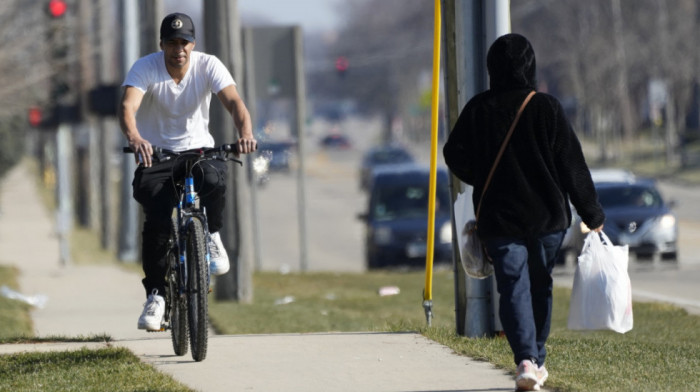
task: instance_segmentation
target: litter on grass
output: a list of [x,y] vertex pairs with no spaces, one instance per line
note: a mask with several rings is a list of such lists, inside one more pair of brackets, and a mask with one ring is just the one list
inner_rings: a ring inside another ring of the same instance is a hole
[[295,297],[290,295],[289,295],[282,298],[275,300],[274,304],[277,305],[284,305],[292,303],[295,301]]
[[14,290],[5,285],[0,288],[0,295],[6,298],[17,300],[23,302],[40,309],[44,307],[48,299],[46,295],[39,294],[33,295],[25,295]]
[[398,295],[400,292],[400,288],[396,286],[383,286],[385,287],[381,287],[378,291],[379,296],[389,296]]

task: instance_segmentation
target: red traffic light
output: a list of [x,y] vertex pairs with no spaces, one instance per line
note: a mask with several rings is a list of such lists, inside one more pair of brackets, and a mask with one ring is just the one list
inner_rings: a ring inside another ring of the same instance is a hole
[[37,127],[41,124],[42,120],[42,113],[40,108],[36,107],[30,107],[28,111],[28,120],[31,126],[36,127]]
[[61,0],[50,0],[48,5],[49,13],[50,13],[52,17],[57,18],[62,17],[65,13],[67,9],[67,5],[65,1]]
[[338,57],[335,63],[336,70],[340,72],[345,72],[348,68],[349,63],[347,58],[343,56],[339,56],[341,57]]

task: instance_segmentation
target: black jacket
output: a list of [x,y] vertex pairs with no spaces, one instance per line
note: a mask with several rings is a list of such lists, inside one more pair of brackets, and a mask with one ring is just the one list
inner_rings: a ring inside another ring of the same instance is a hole
[[[599,202],[580,144],[559,102],[552,95],[537,93],[532,98],[522,115],[485,195],[478,222],[478,232],[481,237],[507,236],[522,237],[544,234],[566,229],[571,222],[570,200],[585,223],[591,228],[596,228],[603,224],[605,217]],[[489,90],[473,97],[464,108],[443,150],[446,164],[458,178],[474,187],[473,202],[476,211],[486,178],[508,129],[525,97],[535,86],[535,65],[534,52],[525,38],[516,34],[510,34],[498,39],[491,48],[487,59],[491,82]]]

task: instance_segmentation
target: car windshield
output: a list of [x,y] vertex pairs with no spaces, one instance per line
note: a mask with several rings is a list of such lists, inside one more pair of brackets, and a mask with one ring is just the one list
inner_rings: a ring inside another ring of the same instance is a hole
[[630,185],[621,186],[599,187],[597,191],[601,205],[605,208],[627,207],[650,208],[658,208],[664,204],[659,193],[655,188],[646,186]]
[[[429,193],[428,184],[413,185],[397,184],[399,185],[383,186],[377,190],[373,213],[376,220],[381,221],[385,221],[400,218],[416,218],[427,217],[428,209],[428,197]],[[438,186],[436,201],[436,211],[444,213],[449,213],[449,196],[446,184],[445,186]]]
[[370,161],[375,164],[395,163],[408,162],[412,162],[412,157],[406,152],[402,150],[384,150],[382,151],[378,151],[372,155]]

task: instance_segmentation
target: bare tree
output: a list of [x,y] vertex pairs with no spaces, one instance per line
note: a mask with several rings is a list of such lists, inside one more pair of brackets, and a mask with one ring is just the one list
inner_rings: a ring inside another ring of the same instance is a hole
[[[638,135],[640,125],[649,111],[648,105],[649,83],[653,80],[661,81],[666,89],[664,133],[667,162],[671,163],[677,157],[679,135],[684,133],[685,119],[690,108],[697,79],[698,59],[692,38],[698,34],[698,0],[591,0],[584,2],[573,0],[531,0],[513,4],[513,26],[530,36],[539,54],[538,61],[546,80],[553,86],[556,93],[566,97],[573,97],[576,103],[577,130],[589,129],[598,139],[602,159],[609,158],[610,142],[629,141]],[[612,151],[621,151],[613,145]]]
[[0,61],[3,65],[3,71],[0,75],[0,83],[3,87],[0,91],[0,117],[24,115],[30,106],[44,102],[48,99],[47,88],[47,83],[52,74],[45,57],[46,49],[46,33],[44,28],[46,17],[40,3],[17,0],[5,0],[0,3],[0,35],[4,38],[0,43]]

